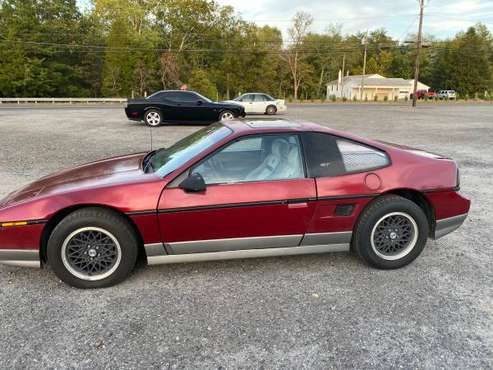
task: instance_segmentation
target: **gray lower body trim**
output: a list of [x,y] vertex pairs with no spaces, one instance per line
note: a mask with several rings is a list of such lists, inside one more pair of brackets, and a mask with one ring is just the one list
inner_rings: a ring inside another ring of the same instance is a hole
[[198,262],[220,260],[240,259],[265,257],[282,256],[323,253],[332,252],[341,252],[349,250],[349,244],[336,244],[332,245],[299,246],[291,247],[285,247],[241,250],[205,253],[176,254],[174,255],[168,255],[148,257],[148,261],[149,265],[180,263],[191,262]]
[[144,247],[146,254],[147,257],[158,256],[162,256],[160,255],[166,254],[166,251],[163,243],[154,243],[152,244],[145,244]]
[[304,235],[300,234],[298,235],[290,235],[274,236],[256,237],[238,238],[218,239],[194,241],[167,243],[166,248],[172,255],[181,254],[203,253],[222,252],[257,249],[272,248],[295,247],[299,245]]
[[434,235],[434,239],[438,239],[454,231],[460,227],[466,219],[468,214],[468,213],[436,221],[435,231]]
[[290,255],[294,255],[349,251],[352,232],[336,232],[334,233],[311,233],[307,234],[238,238],[193,241],[168,243],[164,246],[160,243],[145,245],[148,263],[150,265],[190,262],[252,258]]
[[2,264],[14,266],[40,268],[41,264],[39,254],[39,250],[11,249],[0,249],[0,263]]
[[346,243],[348,244],[351,242],[352,234],[351,230],[346,232],[340,232],[318,233],[308,233],[304,235],[301,245],[317,245],[338,244],[342,244]]

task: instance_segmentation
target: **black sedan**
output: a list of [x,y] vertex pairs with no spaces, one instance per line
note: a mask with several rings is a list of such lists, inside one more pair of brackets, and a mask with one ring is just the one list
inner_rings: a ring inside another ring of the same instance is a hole
[[210,123],[218,121],[227,120],[245,116],[245,111],[243,107],[237,104],[231,103],[217,103],[193,91],[169,90],[165,91],[159,91],[144,99],[129,99],[125,111],[127,116],[130,120],[143,121],[150,126],[158,126],[165,122],[168,123]]

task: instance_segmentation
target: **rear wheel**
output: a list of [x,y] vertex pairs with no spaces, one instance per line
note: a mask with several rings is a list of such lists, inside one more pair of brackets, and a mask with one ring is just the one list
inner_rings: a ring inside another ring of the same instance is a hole
[[230,111],[226,110],[226,111],[221,112],[219,119],[220,121],[224,121],[233,120],[235,118],[233,113]]
[[146,111],[144,116],[144,120],[147,125],[153,127],[155,127],[161,125],[162,121],[162,116],[160,111],[153,109],[149,109],[151,110]]
[[61,221],[56,227],[49,239],[47,252],[48,262],[52,267],[56,275],[64,282],[78,288],[100,288],[114,285],[124,280],[132,271],[136,262],[138,250],[138,241],[130,224],[122,217],[115,212],[108,210],[96,208],[86,208],[74,212]]
[[415,203],[405,198],[394,195],[388,195],[379,198],[373,202],[364,210],[356,227],[353,239],[353,247],[356,251],[368,264],[381,269],[393,269],[403,267],[417,258],[422,251],[426,243],[429,231],[428,220],[422,209]]
[[275,115],[277,113],[277,109],[276,106],[272,105],[269,105],[266,109],[266,114],[269,115]]

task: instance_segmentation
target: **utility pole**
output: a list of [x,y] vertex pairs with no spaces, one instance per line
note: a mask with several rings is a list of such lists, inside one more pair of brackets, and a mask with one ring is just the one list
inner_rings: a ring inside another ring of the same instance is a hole
[[341,80],[341,97],[343,97],[343,90],[344,82],[345,66],[345,61],[346,57],[344,52],[343,57],[342,67]]
[[368,30],[367,32],[362,41],[362,42],[364,45],[364,55],[363,68],[363,72],[361,80],[360,93],[360,99],[362,102],[363,98],[364,82],[366,71],[367,48],[368,46]]
[[422,29],[423,25],[424,7],[424,0],[418,0],[420,8],[419,23],[419,27],[417,39],[417,49],[416,53],[415,72],[414,81],[412,106],[416,108],[417,98],[417,87],[420,69],[420,54],[422,46]]

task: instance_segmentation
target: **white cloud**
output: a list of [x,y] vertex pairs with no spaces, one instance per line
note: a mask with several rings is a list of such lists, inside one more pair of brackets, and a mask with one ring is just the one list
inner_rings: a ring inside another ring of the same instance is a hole
[[[253,21],[261,25],[266,24],[278,27],[285,33],[289,26],[291,18],[297,11],[302,10],[312,14],[315,20],[312,29],[318,32],[323,32],[330,24],[340,24],[344,33],[351,33],[368,29],[386,28],[392,36],[401,39],[408,33],[416,33],[417,27],[418,2],[410,0],[374,0],[370,2],[366,0],[251,0],[218,0],[221,5],[232,5],[239,14],[246,20]],[[480,21],[492,28],[493,24],[493,0],[428,0],[425,12],[425,31],[440,37],[449,37]]]

